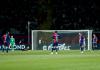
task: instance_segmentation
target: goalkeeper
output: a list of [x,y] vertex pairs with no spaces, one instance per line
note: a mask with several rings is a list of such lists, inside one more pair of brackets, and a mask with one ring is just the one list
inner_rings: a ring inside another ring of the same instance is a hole
[[11,36],[10,41],[10,46],[12,50],[13,51],[14,51],[15,39],[13,36]]

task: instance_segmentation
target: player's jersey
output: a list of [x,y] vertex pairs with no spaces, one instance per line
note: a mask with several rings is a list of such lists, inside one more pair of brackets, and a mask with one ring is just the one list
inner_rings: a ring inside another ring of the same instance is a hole
[[53,43],[56,43],[57,42],[56,39],[53,39]]
[[13,44],[15,43],[15,39],[14,38],[10,38],[10,43]]
[[6,39],[7,43],[10,43],[10,38],[9,34],[6,34]]
[[3,42],[6,42],[6,34],[4,34],[2,38],[3,38]]
[[82,36],[80,36],[79,41],[80,43],[84,43],[84,37]]
[[53,35],[53,40],[54,38],[53,42],[58,42],[58,34],[54,32]]
[[97,38],[95,36],[93,39],[93,43],[96,43],[97,42]]
[[82,47],[86,45],[85,42],[85,37],[81,35],[80,37],[79,35],[79,43],[81,47],[82,45]]

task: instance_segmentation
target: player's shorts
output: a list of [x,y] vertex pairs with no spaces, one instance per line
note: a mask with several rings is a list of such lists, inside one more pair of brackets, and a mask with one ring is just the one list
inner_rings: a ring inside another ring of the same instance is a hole
[[7,46],[7,42],[2,43],[5,45],[3,46]]
[[93,47],[96,47],[97,45],[97,43],[93,43]]
[[57,50],[58,48],[57,47],[53,47],[52,50]]
[[10,44],[11,48],[14,48],[14,43],[12,43]]
[[82,42],[80,42],[80,46],[83,46],[85,44]]
[[53,46],[58,46],[58,42],[54,42],[56,43],[53,43]]

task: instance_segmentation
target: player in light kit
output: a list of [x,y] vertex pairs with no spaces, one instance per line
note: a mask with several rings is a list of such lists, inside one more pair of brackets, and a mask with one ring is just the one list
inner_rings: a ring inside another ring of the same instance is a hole
[[12,51],[14,51],[15,39],[12,35],[10,39],[10,44]]
[[92,42],[93,44],[92,48],[94,51],[95,47],[97,47],[97,40],[98,40],[96,35],[94,34],[93,33],[93,38]]
[[53,54],[53,51],[56,50],[56,54],[57,54],[58,48],[58,36],[59,36],[56,30],[54,33],[53,31],[53,45],[51,54]]
[[81,53],[83,53],[85,44],[85,38],[80,32],[79,35],[79,42]]

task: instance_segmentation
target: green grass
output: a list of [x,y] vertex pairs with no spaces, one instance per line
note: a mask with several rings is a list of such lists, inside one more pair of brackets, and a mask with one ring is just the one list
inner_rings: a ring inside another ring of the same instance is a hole
[[51,51],[13,51],[15,52],[10,51],[9,53],[2,53],[0,50],[0,70],[99,70],[100,68],[100,52],[99,50],[95,51],[85,51],[82,55],[79,50],[73,50],[69,51],[65,50],[67,51],[59,51],[57,55],[55,54],[51,55],[50,52]]

